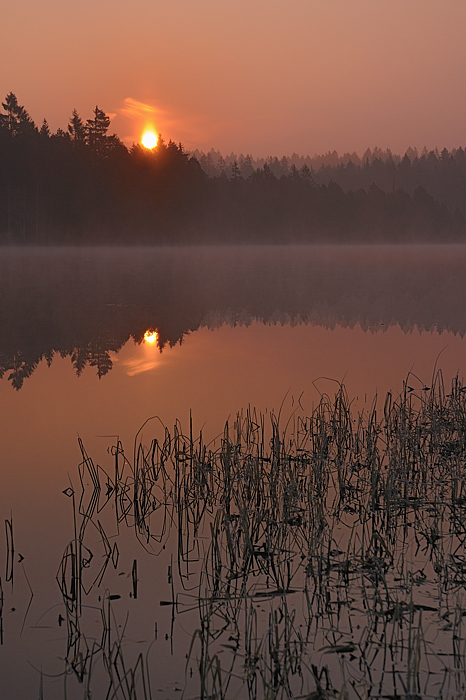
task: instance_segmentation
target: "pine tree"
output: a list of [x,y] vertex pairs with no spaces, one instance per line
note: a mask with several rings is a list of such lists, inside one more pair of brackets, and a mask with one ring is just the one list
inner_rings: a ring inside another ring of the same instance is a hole
[[69,121],[68,128],[68,132],[70,135],[72,141],[76,142],[80,142],[84,143],[86,138],[86,128],[79,114],[76,109],[73,109],[72,115]]
[[235,180],[242,179],[241,171],[236,160],[234,160],[231,166],[231,179]]
[[6,113],[0,115],[0,128],[5,129],[13,136],[17,136],[21,134],[32,133],[37,132],[34,122],[25,108],[19,105],[15,94],[10,92],[6,97],[2,106]]
[[107,133],[110,122],[110,118],[101,110],[96,105],[94,112],[94,119],[88,119],[86,125],[86,141],[90,148],[100,155],[104,155],[106,150],[107,140]]
[[44,118],[41,128],[40,127],[39,133],[42,137],[47,138],[51,137],[50,136],[50,128],[48,123],[46,119]]

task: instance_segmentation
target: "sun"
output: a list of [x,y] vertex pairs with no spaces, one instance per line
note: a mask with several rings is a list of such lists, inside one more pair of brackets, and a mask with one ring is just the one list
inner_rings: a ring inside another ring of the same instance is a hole
[[142,139],[142,143],[144,147],[148,149],[152,149],[156,147],[158,140],[157,134],[154,131],[148,130],[143,133]]
[[151,330],[147,330],[144,335],[144,341],[147,343],[152,344],[156,342],[158,336],[157,331]]

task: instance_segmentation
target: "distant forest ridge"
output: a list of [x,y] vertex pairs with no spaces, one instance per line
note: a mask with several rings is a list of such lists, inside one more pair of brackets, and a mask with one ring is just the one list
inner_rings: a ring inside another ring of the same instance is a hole
[[110,118],[97,105],[91,118],[85,120],[73,109],[67,128],[52,133],[46,120],[38,127],[13,93],[7,94],[0,113],[0,244],[160,244],[259,243],[457,242],[466,240],[466,150],[418,151],[411,149],[402,157],[379,149],[367,150],[363,155],[330,153],[324,156],[255,159],[249,155],[222,156],[218,151],[187,153],[182,145],[161,139],[151,151],[136,143],[129,150],[115,134],[109,134]]
[[[342,156],[335,150],[324,153],[304,156],[297,153],[279,158],[277,156],[255,157],[249,153],[245,155],[232,152],[228,155],[224,155],[221,151],[213,148],[206,153],[198,149],[190,152],[198,160],[205,171],[211,176],[216,176],[227,170],[236,162],[245,178],[253,171],[268,165],[277,177],[286,174],[293,165],[299,170],[305,165],[314,171],[327,166],[332,167],[346,165],[351,162],[355,165],[362,165],[377,159],[384,162],[392,159],[396,164],[402,160],[403,156],[394,153],[389,149],[374,148],[367,148],[360,157],[356,151],[345,152]],[[420,154],[418,149],[409,147],[405,154],[412,162],[420,156],[429,156],[429,151],[425,146]],[[437,147],[433,152],[438,159],[441,154]],[[453,149],[451,155],[456,155],[457,149]],[[450,154],[445,148],[444,153]]]
[[224,175],[231,179],[233,171],[238,170],[244,179],[259,170],[268,169],[276,178],[285,177],[296,170],[300,172],[309,170],[317,184],[337,183],[345,191],[370,188],[373,184],[387,192],[400,188],[412,194],[420,186],[426,189],[435,197],[454,209],[458,207],[462,214],[466,215],[466,149],[459,147],[449,151],[445,148],[441,151],[437,148],[429,151],[425,146],[420,153],[417,148],[408,148],[403,156],[395,154],[389,149],[384,150],[376,147],[368,148],[360,157],[356,152],[340,154],[334,150],[322,155],[304,156],[295,153],[290,156],[277,157],[255,158],[251,155],[234,154],[223,156],[220,151],[212,149],[207,153],[196,150],[191,153],[198,161],[208,176],[217,177]]

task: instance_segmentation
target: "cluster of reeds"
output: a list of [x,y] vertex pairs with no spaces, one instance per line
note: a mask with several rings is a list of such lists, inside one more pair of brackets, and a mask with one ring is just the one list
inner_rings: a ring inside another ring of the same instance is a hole
[[[124,525],[132,528],[144,551],[156,555],[171,546],[174,558],[169,572],[172,599],[158,602],[172,606],[172,632],[185,612],[196,610],[197,621],[187,648],[186,685],[204,698],[246,697],[252,699],[355,697],[460,698],[466,686],[466,653],[462,593],[466,583],[466,387],[456,377],[447,393],[440,371],[429,388],[410,375],[398,397],[389,394],[381,407],[375,399],[370,409],[355,409],[341,385],[333,397],[324,394],[311,415],[259,414],[251,409],[239,414],[218,439],[206,445],[201,435],[184,434],[179,424],[144,447],[138,436],[132,460],[127,459],[119,442],[114,448],[111,471],[94,465],[81,444],[80,497],[69,491],[75,505],[75,533],[58,568],[68,630],[67,663],[90,688],[91,667],[97,654],[102,654],[109,681],[109,697],[150,697],[151,666],[140,657],[129,671],[124,662],[120,635],[111,647],[111,594],[102,595],[102,641],[90,645],[83,626],[83,598],[95,587],[103,587],[108,565],[118,566],[118,550],[103,530],[102,513],[110,510],[118,531]],[[86,543],[89,527],[98,531],[103,557],[90,577],[92,552]],[[137,559],[132,567],[132,598],[138,598]],[[135,677],[141,678],[137,695]]]

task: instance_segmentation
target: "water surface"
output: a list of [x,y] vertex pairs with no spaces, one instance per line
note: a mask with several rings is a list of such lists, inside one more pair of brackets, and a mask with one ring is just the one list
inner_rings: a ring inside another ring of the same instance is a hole
[[[96,462],[110,469],[109,450],[119,437],[130,454],[135,435],[149,417],[158,416],[143,428],[142,439],[145,444],[179,420],[185,432],[202,430],[207,443],[222,432],[226,420],[251,405],[259,411],[310,414],[323,392],[333,395],[343,381],[357,407],[370,407],[376,391],[382,409],[386,391],[401,392],[405,378],[416,392],[431,384],[434,370],[441,368],[447,387],[454,376],[465,372],[466,288],[466,247],[454,246],[320,247],[285,248],[116,249],[0,249],[0,366],[4,376],[0,385],[2,490],[0,502],[3,519],[13,520],[15,545],[14,586],[9,582],[6,543],[2,546],[4,606],[4,642],[0,649],[0,663],[6,688],[18,698],[28,698],[39,692],[40,674],[61,674],[67,638],[57,618],[65,612],[55,576],[66,545],[74,537],[71,501],[62,492],[71,485],[78,490],[77,466],[81,460],[78,435]],[[140,600],[156,602],[148,617],[131,601],[131,639],[146,649],[158,625],[157,648],[153,663],[154,684],[169,688],[170,682],[184,683],[184,659],[190,632],[178,633],[172,649],[170,612],[157,604],[171,595],[167,577],[170,553],[145,560],[132,541],[121,544],[121,558],[115,570],[118,590],[128,601],[132,561],[137,557],[140,569]],[[43,676],[44,698],[60,698],[64,681]],[[70,681],[70,697],[83,697],[83,687]],[[158,330],[155,345],[143,340],[147,330]],[[91,594],[97,610],[105,583]],[[29,583],[34,593],[29,610]],[[102,540],[96,530],[94,544]]]

